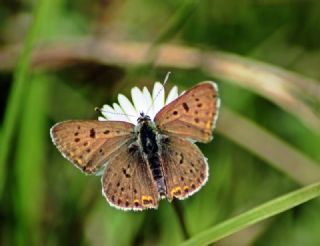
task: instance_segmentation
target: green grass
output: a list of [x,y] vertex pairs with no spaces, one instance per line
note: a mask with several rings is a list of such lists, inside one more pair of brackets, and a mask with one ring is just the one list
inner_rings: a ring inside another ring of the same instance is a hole
[[259,222],[270,217],[278,214],[293,208],[319,196],[320,196],[320,183],[315,183],[317,184],[310,185],[272,200],[259,206],[223,222],[211,228],[196,235],[180,245],[188,246],[197,245],[207,245],[215,242],[234,233],[251,225]]
[[29,70],[31,59],[32,52],[37,36],[40,27],[45,18],[46,6],[46,0],[40,0],[37,4],[32,15],[33,19],[30,29],[28,30],[28,34],[23,46],[22,52],[17,65],[14,71],[12,86],[9,94],[2,127],[2,133],[0,152],[0,196],[2,194],[6,177],[5,171],[7,162],[12,149],[13,141],[16,133],[20,115],[19,115],[22,111],[24,104],[24,99],[28,94],[29,87],[28,86]]

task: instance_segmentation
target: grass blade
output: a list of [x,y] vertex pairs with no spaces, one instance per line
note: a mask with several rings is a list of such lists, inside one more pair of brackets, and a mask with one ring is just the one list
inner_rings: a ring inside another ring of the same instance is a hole
[[24,111],[22,115],[22,119],[23,123],[19,132],[19,139],[16,151],[16,155],[15,172],[17,180],[15,199],[16,227],[16,236],[17,244],[24,242],[33,245],[41,244],[41,232],[42,214],[45,196],[45,184],[46,176],[44,170],[47,156],[46,145],[48,137],[48,126],[46,113],[47,109],[49,89],[48,81],[44,77],[37,75],[30,83],[30,92],[26,100]]
[[319,182],[312,185],[310,185],[287,194],[265,203],[255,208],[223,222],[207,230],[200,233],[188,240],[182,243],[183,246],[202,245],[206,245],[217,241],[225,237],[243,229],[251,225],[299,205],[317,197],[320,196],[320,182]]
[[[287,175],[300,184],[305,185],[311,184],[320,180],[320,166],[313,160],[300,151],[259,126],[253,122],[238,114],[224,107],[222,108],[217,130],[221,134],[232,141],[271,164],[274,167]],[[237,127],[234,126],[234,122],[237,122]]]
[[43,10],[46,0],[39,0],[35,5],[33,16],[34,18],[27,37],[25,41],[21,56],[18,63],[14,73],[14,79],[10,93],[5,113],[4,118],[2,129],[2,136],[0,150],[0,197],[2,193],[6,175],[5,174],[6,164],[10,151],[10,150],[17,125],[19,116],[25,95],[27,94],[27,83],[28,71],[31,60],[31,56],[33,48],[34,43],[40,26],[42,22],[43,17],[47,17],[43,14]]

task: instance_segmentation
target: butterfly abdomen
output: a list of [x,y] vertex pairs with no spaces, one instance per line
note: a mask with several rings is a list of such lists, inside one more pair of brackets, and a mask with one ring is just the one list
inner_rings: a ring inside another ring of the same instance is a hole
[[140,129],[140,139],[143,151],[145,155],[150,168],[152,172],[153,177],[157,184],[158,190],[160,194],[160,196],[164,196],[166,192],[165,183],[164,184],[163,174],[161,168],[160,156],[159,152],[159,148],[158,144],[156,140],[156,134],[153,129],[148,123],[149,122],[144,122],[146,123],[143,123]]

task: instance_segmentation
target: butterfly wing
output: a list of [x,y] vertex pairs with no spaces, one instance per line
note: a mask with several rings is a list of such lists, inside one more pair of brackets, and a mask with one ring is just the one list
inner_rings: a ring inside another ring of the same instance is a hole
[[175,197],[179,199],[183,199],[191,195],[197,191],[206,183],[208,176],[208,165],[206,159],[196,145],[185,139],[178,137],[171,136],[164,139],[161,146],[162,150],[161,153],[164,176],[167,190],[167,198],[170,202]]
[[99,121],[94,120],[90,121],[67,121],[59,123],[53,126],[50,131],[52,140],[62,154],[76,166],[86,173],[90,174],[99,171],[104,165],[113,155],[117,149],[128,142],[132,137],[134,125],[130,123],[119,121]]
[[217,86],[211,82],[204,82],[195,86],[167,105],[160,111],[156,115],[154,120],[158,128],[163,134],[174,135],[186,138],[190,138],[197,141],[204,142],[209,142],[212,138],[212,130],[215,125],[218,113],[219,104],[220,102],[218,96]]
[[117,151],[117,154],[109,161],[102,179],[103,193],[107,200],[112,206],[125,210],[141,210],[149,208],[157,208],[158,204],[158,192],[150,170],[141,155],[139,148],[139,146],[135,143],[125,145]]

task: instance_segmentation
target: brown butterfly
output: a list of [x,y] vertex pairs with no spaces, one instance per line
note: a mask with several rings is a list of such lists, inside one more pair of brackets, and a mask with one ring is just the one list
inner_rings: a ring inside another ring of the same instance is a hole
[[[143,113],[139,113],[136,124],[126,121],[109,120],[105,121],[91,120],[75,120],[58,123],[51,128],[51,136],[54,143],[62,154],[77,167],[87,174],[93,174],[102,173],[102,191],[110,205],[125,210],[142,210],[148,208],[157,208],[159,200],[165,198],[171,201],[175,198],[184,199],[197,191],[206,183],[208,176],[208,165],[206,159],[199,149],[193,142],[197,141],[206,143],[212,140],[212,130],[216,123],[220,101],[216,84],[212,82],[202,82],[184,93],[161,109],[153,118]],[[127,115],[122,114],[125,120]]]

